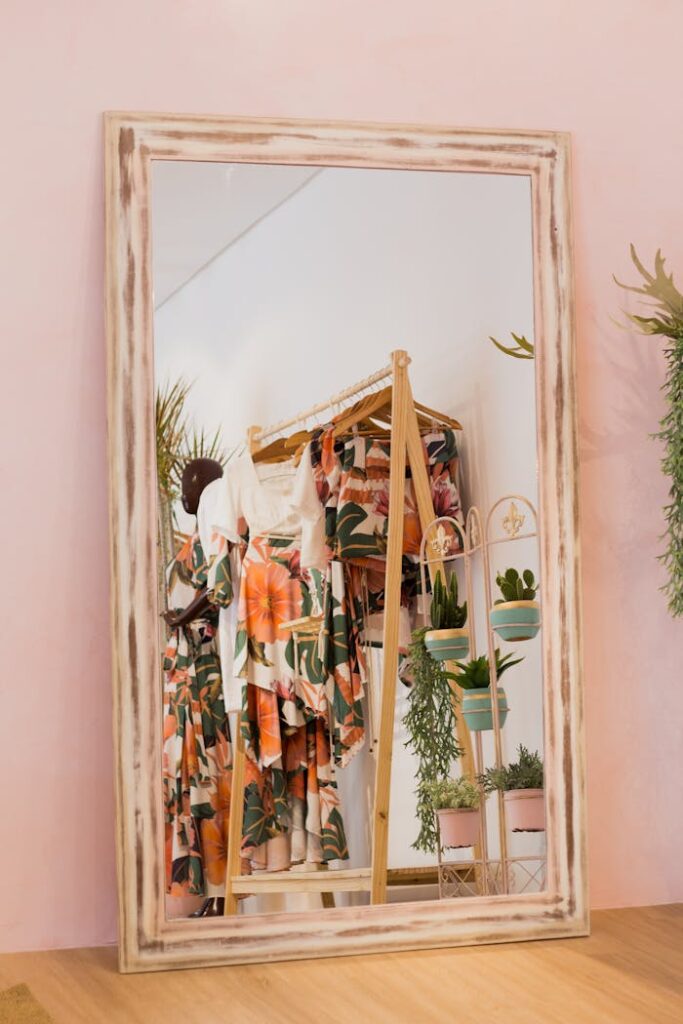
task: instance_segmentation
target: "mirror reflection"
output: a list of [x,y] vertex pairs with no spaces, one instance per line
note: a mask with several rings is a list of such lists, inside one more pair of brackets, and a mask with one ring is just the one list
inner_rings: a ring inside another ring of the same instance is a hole
[[[538,545],[531,193],[528,176],[162,161],[153,163],[153,241],[160,650],[164,713],[160,777],[165,811],[167,913],[174,916],[314,910],[369,903],[467,898],[536,891],[545,887],[543,760],[542,599]],[[404,425],[416,442],[405,454],[401,441]]]

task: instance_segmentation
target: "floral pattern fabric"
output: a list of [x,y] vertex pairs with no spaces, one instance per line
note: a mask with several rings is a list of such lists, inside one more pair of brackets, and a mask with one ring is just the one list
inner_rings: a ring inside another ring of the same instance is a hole
[[[225,710],[216,642],[217,611],[211,609],[204,617],[171,631],[164,656],[164,718],[163,773],[166,843],[166,890],[173,895],[223,895],[225,880],[231,775],[231,751],[228,720]],[[167,580],[170,609],[183,610],[206,584],[207,568],[199,537],[195,535],[186,540],[169,566]]]
[[[333,557],[366,570],[370,614],[384,608],[384,579],[388,534],[389,488],[391,446],[389,439],[358,436],[342,440],[334,440],[334,426],[330,425],[317,435],[311,447],[311,455],[319,497],[325,508],[325,525],[326,541]],[[458,455],[454,431],[448,429],[433,431],[422,438],[435,516],[448,516],[463,521],[458,486]],[[419,551],[422,532],[409,469],[407,473],[404,503],[403,562],[402,604],[406,605],[415,597],[419,584]]]
[[289,835],[292,861],[324,862],[348,857],[330,746],[331,699],[335,688],[322,660],[318,637],[294,637],[290,629],[282,628],[282,623],[320,612],[323,602],[323,575],[318,569],[302,569],[300,541],[295,538],[254,537],[243,559],[235,651],[235,671],[245,680],[241,725],[251,766],[245,792],[244,853],[280,833]]

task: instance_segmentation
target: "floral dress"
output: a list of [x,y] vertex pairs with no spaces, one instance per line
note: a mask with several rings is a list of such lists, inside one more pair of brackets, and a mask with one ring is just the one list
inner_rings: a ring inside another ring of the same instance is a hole
[[[220,896],[224,893],[231,776],[231,751],[228,720],[225,710],[216,644],[217,610],[211,609],[205,616],[171,632],[164,655],[164,716],[163,771],[166,847],[166,890],[172,895]],[[196,533],[182,545],[167,570],[168,608],[181,612],[206,584],[206,564],[199,537]]]
[[283,623],[313,614],[323,614],[325,570],[311,565],[323,555],[323,512],[315,488],[309,459],[302,459],[298,470],[292,462],[255,466],[249,454],[230,464],[224,477],[222,499],[213,525],[230,543],[239,543],[242,521],[249,527],[249,542],[242,561],[233,671],[243,680],[242,730],[247,750],[243,852],[259,846],[270,837],[287,834],[290,861],[318,863],[349,857],[332,761],[332,707],[333,691],[317,637],[295,637]]

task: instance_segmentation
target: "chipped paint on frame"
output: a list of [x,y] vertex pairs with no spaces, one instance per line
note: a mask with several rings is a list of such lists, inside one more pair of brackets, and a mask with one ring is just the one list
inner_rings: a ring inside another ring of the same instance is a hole
[[[106,114],[106,197],[108,384],[112,641],[120,968],[124,971],[142,971],[581,935],[588,930],[581,667],[576,425],[568,136],[560,133],[498,131],[436,127],[125,113]],[[538,894],[330,909],[324,911],[192,920],[165,919],[163,816],[161,785],[161,689],[159,685],[154,428],[153,315],[151,298],[150,201],[151,159],[305,164],[528,175],[532,189],[538,452],[540,476],[541,563],[545,592],[543,644],[545,753],[548,825],[548,890]]]

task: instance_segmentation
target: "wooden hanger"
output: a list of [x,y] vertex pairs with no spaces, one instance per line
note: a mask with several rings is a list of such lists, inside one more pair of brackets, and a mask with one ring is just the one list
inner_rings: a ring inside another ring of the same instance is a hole
[[[360,436],[385,438],[391,436],[392,384],[379,391],[365,396],[334,418],[334,437],[338,438],[353,433]],[[313,432],[306,429],[299,429],[287,437],[278,438],[251,454],[254,462],[276,463],[287,461],[293,457],[296,465],[306,445],[311,439]],[[428,432],[439,426],[462,431],[461,425],[457,420],[414,401],[419,426],[422,433]]]
[[[366,396],[341,415],[335,419],[334,437],[340,437],[354,427],[363,428],[363,432],[372,436],[372,431],[378,428],[385,433],[388,433],[386,425],[391,423],[392,386],[390,385],[375,394]],[[436,424],[456,430],[462,430],[461,424],[456,420],[419,403],[414,402],[419,425],[422,431],[432,430]],[[380,425],[375,421],[380,420]]]

